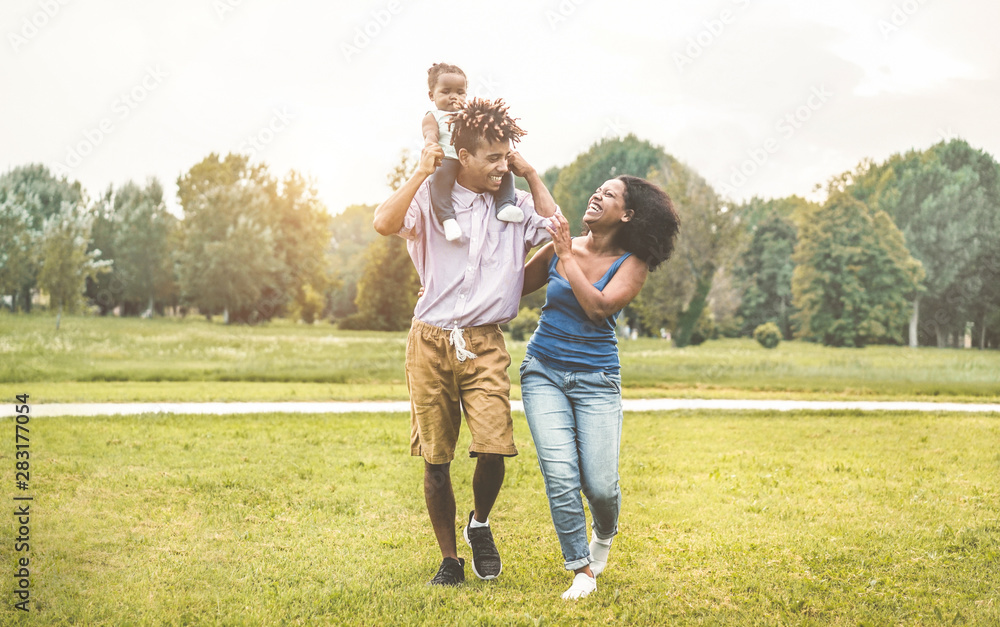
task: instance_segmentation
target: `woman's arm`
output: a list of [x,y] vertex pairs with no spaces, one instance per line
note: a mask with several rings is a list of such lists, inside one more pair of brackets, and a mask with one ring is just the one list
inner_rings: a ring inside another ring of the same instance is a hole
[[563,272],[583,310],[591,321],[598,323],[623,308],[637,296],[645,281],[648,271],[645,263],[634,255],[625,260],[604,290],[599,290],[588,280],[573,253],[568,223],[563,216],[559,215],[552,219],[556,222],[556,229],[548,229],[553,237],[554,250],[562,263]]
[[548,275],[548,268],[554,251],[553,244],[550,242],[537,251],[533,257],[528,261],[525,267],[524,279],[524,283],[522,291],[522,296],[528,295],[539,289],[546,284]]
[[422,150],[419,163],[415,172],[409,179],[375,210],[374,219],[374,228],[380,235],[392,235],[398,233],[403,226],[406,213],[419,187],[435,171],[437,159],[443,158],[443,151],[437,144],[430,146],[425,146]]

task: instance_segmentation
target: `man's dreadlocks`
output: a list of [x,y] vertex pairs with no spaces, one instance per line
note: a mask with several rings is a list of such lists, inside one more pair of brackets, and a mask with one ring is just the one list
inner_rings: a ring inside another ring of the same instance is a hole
[[449,122],[452,132],[452,142],[457,152],[463,148],[473,154],[482,143],[492,144],[501,141],[508,140],[513,146],[527,133],[517,125],[515,118],[511,118],[508,113],[509,108],[501,98],[493,101],[477,98],[473,98],[464,109],[456,112],[452,115]]

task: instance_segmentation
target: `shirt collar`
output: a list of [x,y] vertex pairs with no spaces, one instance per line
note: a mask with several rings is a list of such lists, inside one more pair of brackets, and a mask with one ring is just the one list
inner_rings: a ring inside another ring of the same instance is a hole
[[477,196],[483,196],[484,194],[477,193],[468,189],[456,182],[453,189],[453,195],[457,201],[461,203],[464,206],[471,206]]

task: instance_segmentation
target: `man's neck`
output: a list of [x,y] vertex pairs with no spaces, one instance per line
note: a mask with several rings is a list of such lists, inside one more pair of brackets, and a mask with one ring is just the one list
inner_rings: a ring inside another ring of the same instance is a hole
[[474,193],[479,194],[486,193],[487,190],[483,189],[476,189],[476,187],[468,182],[463,175],[464,171],[460,170],[458,175],[456,178],[456,182],[463,187]]

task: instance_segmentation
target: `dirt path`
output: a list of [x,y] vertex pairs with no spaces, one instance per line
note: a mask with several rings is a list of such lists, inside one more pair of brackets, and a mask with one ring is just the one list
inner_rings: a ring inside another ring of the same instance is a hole
[[[409,412],[408,401],[374,402],[211,402],[197,403],[175,402],[151,403],[67,403],[31,405],[31,417],[131,415],[147,413],[184,414],[211,414],[218,415],[280,412],[289,413]],[[883,401],[826,401],[698,399],[625,399],[624,411],[724,410],[790,411],[795,410],[831,410],[947,412],[989,412],[1000,413],[1000,404],[907,402]],[[514,411],[524,411],[520,401],[511,401]],[[12,415],[13,406],[8,405],[6,415]]]

